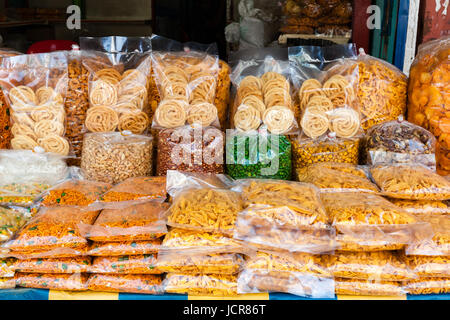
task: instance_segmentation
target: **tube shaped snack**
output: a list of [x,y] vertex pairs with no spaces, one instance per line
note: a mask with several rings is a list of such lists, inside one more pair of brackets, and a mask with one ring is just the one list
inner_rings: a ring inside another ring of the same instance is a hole
[[233,275],[217,275],[195,274],[181,274],[169,273],[164,280],[163,283],[164,290],[169,293],[175,293],[192,295],[219,296],[223,296],[228,297],[237,295],[237,276]]

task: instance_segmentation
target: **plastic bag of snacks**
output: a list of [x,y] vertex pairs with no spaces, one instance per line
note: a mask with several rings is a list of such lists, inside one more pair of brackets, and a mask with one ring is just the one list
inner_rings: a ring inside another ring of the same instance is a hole
[[169,212],[167,224],[173,227],[182,228],[199,231],[222,233],[228,235],[232,235],[233,233],[237,215],[243,208],[243,202],[238,192],[222,189],[203,187],[205,188],[196,188],[194,187],[178,193],[174,197],[173,202],[169,210]]
[[372,166],[370,170],[372,178],[379,187],[383,194],[392,198],[415,200],[445,200],[450,199],[450,181],[421,165],[406,164],[388,165],[380,165]]
[[448,96],[448,86],[450,82],[449,73],[449,69],[450,35],[440,39],[428,42],[420,46],[416,58],[411,67],[408,94],[408,119],[409,121],[425,128],[435,135],[438,141],[437,152],[437,159],[438,172],[445,174],[450,173],[450,157],[449,153],[450,145],[449,117],[447,110],[450,104]]
[[84,177],[89,180],[98,181],[114,184],[120,183],[131,177],[150,176],[152,172],[153,140],[152,136],[131,134],[127,133],[109,132],[111,133],[91,133],[85,134],[84,139],[81,163],[81,170]]
[[16,280],[13,278],[0,278],[0,289],[12,289],[16,287]]
[[369,129],[363,141],[363,145],[365,156],[362,157],[364,162],[373,165],[384,163],[418,163],[424,165],[432,170],[436,170],[435,150],[436,140],[430,132],[418,126],[403,120],[403,116],[400,116],[398,120],[386,122],[376,125]]
[[156,240],[140,241],[131,241],[109,242],[95,242],[91,244],[89,248],[88,255],[93,256],[109,256],[132,255],[138,255],[156,253],[158,252],[161,245],[162,239],[154,239]]
[[16,207],[10,207],[6,208],[4,207],[0,207],[0,243],[6,241],[10,240],[17,231],[26,223],[29,218],[29,214],[25,214],[26,209],[20,209]]
[[173,197],[175,195],[179,192],[185,190],[186,188],[193,187],[203,188],[204,187],[212,188],[225,189],[230,188],[235,181],[226,175],[222,174],[203,173],[193,172],[184,172],[173,170],[168,170],[167,173],[166,186],[168,194]]
[[163,285],[165,292],[182,294],[206,296],[225,296],[225,297],[237,295],[237,275],[217,275],[195,274],[182,274],[168,273],[163,281]]
[[[349,192],[378,193],[379,191],[376,185],[373,184],[367,177],[363,169],[358,169],[355,165],[343,163],[330,163],[323,162],[319,163],[315,163],[305,168],[298,168],[296,171],[296,176],[298,181],[312,184],[319,188],[321,193],[332,192]],[[355,172],[355,174],[349,172]]]
[[395,120],[399,116],[404,114],[406,110],[407,76],[394,66],[380,59],[367,55],[360,49],[361,52],[356,59],[343,59],[327,69],[327,77],[339,74],[344,76],[349,75],[356,75],[357,82],[356,87],[356,95],[360,113],[362,118],[361,123],[363,128],[366,130],[379,123]]
[[392,251],[378,251],[376,252],[338,252],[334,255],[329,255],[324,258],[327,267],[334,276],[338,278],[346,278],[364,280],[399,281],[407,281],[416,277],[414,273],[410,270],[405,262],[401,257],[398,252]]
[[340,278],[335,278],[335,290],[336,294],[347,295],[356,295],[379,296],[400,296],[405,295],[405,291],[402,286],[400,282],[389,281],[369,280],[350,279]]
[[[294,134],[298,132],[298,125],[296,119],[297,111],[291,97],[291,85],[289,64],[287,61],[277,60],[272,56],[268,54],[261,58],[257,57],[264,53],[263,49],[258,55],[247,60],[241,60],[234,66],[230,77],[233,84],[233,97],[232,124],[234,128],[241,132],[247,132],[259,129],[262,124],[271,134]],[[266,52],[270,52],[269,48]]]
[[329,134],[328,136],[324,136],[318,139],[302,139],[299,137],[290,138],[292,146],[293,160],[293,165],[294,169],[301,168],[317,162],[329,162],[348,163],[357,165],[359,160],[359,155],[360,139],[358,138],[342,139],[336,138],[335,134]]
[[66,164],[63,157],[57,155],[36,153],[29,150],[0,150],[0,203],[4,205],[16,205],[29,206],[46,190],[69,177],[69,169]]
[[11,258],[1,258],[0,261],[0,278],[7,278],[14,277],[15,271],[16,270],[15,265],[15,259]]
[[82,51],[74,49],[67,53],[68,65],[68,87],[65,101],[66,123],[67,123],[65,135],[72,147],[76,159],[69,159],[70,162],[79,166],[81,155],[83,139],[83,135],[87,132],[85,125],[86,114],[89,107],[89,73],[82,63]]
[[237,131],[227,133],[226,152],[226,163],[227,173],[232,177],[236,179],[249,178],[268,178],[284,180],[289,180],[291,177],[291,144],[286,136],[269,134],[261,131],[258,133],[254,132],[244,133]]
[[430,227],[424,230],[420,229],[415,234],[414,240],[406,247],[405,252],[409,255],[441,256],[450,256],[450,217],[445,215],[432,215],[424,214],[418,215],[416,214],[415,216],[419,222],[424,222]]
[[231,84],[230,75],[231,69],[229,65],[225,62],[219,59],[219,69],[218,80],[216,88],[216,94],[215,98],[214,103],[218,111],[218,115],[220,123],[222,128],[226,128],[228,119],[228,107],[230,96],[230,88]]
[[161,37],[153,37],[152,66],[156,83],[161,99],[154,114],[152,128],[175,128],[194,123],[204,126],[211,126],[220,127],[217,108],[214,104],[219,72],[218,50],[216,44],[206,45],[195,43],[181,43]]
[[176,170],[190,172],[215,173],[224,173],[224,157],[225,137],[223,132],[214,127],[201,127],[194,125],[162,130],[158,132],[158,138],[156,167],[156,176],[166,175],[167,170]]
[[237,253],[246,253],[249,249],[239,241],[221,234],[189,230],[184,229],[172,228],[165,236],[160,249],[160,252],[168,253],[173,255],[178,254],[185,254],[200,255],[222,253],[228,253],[232,252]]
[[39,211],[20,231],[7,245],[14,253],[23,254],[37,252],[41,253],[48,252],[50,256],[60,254],[67,253],[77,255],[83,250],[87,249],[88,243],[86,239],[81,235],[78,226],[79,223],[92,224],[97,217],[99,211],[91,211],[85,208],[83,209],[71,207],[54,207],[50,208],[41,208]]
[[184,255],[178,253],[174,254],[170,253],[161,253],[158,255],[157,268],[163,272],[172,273],[206,274],[235,274],[240,271],[243,263],[243,259],[241,255],[233,253],[209,254],[196,255],[190,254]]
[[67,59],[65,51],[48,53],[25,55],[5,58],[2,62],[0,79],[4,93],[11,108],[11,114],[12,124],[11,131],[13,135],[11,142],[12,149],[19,149],[34,150],[37,146],[48,152],[59,154],[65,156],[69,155],[71,150],[69,142],[65,137],[66,123],[66,117],[64,107],[64,98],[66,94],[68,81],[67,72]]
[[428,294],[441,294],[450,292],[450,278],[423,278],[415,280],[409,281],[405,286],[405,291],[409,294],[419,295]]
[[107,207],[116,207],[120,205],[126,205],[135,204],[151,200],[162,202],[166,199],[166,177],[131,177],[115,186],[100,197],[100,202]]
[[266,247],[280,249],[313,253],[328,252],[333,250],[334,230],[328,225],[328,218],[319,197],[319,190],[311,184],[278,180],[249,179],[249,180],[238,180],[232,190],[241,193],[244,201],[245,209],[239,212],[235,229],[234,238],[252,243],[260,248]]
[[328,215],[337,232],[337,240],[340,250],[353,251],[361,251],[392,250],[401,249],[413,240],[413,232],[421,226],[414,217],[382,197],[374,194],[352,193],[326,193],[321,195],[322,200]]
[[91,205],[99,199],[99,197],[112,187],[107,183],[84,180],[78,180],[72,179],[61,183],[48,190],[43,196],[41,204],[45,207],[55,207],[62,206],[83,207]]
[[164,203],[147,202],[117,209],[104,209],[92,225],[84,224],[79,224],[80,231],[88,238],[93,241],[107,242],[108,241],[125,241],[148,240],[152,240],[160,237],[167,233],[167,228],[165,223],[164,214],[168,208],[168,204]]
[[156,275],[145,275],[123,274],[119,275],[109,274],[91,274],[87,282],[87,289],[92,291],[111,292],[124,292],[129,293],[152,294],[161,294],[164,292],[161,285],[162,281],[161,277]]
[[79,291],[83,291],[87,289],[86,282],[88,278],[88,274],[82,274],[78,273],[74,274],[53,274],[31,273],[16,273],[15,277],[16,281],[16,285],[19,287],[36,288],[55,290]]
[[410,270],[411,270],[417,275],[422,278],[439,277],[446,277],[450,278],[450,270],[448,266],[450,262],[450,256],[433,256],[413,255],[406,256],[406,254],[403,258],[407,265]]
[[81,273],[88,272],[91,264],[91,260],[90,257],[74,257],[72,258],[42,259],[38,259],[18,260],[15,264],[16,272],[35,273],[55,273],[59,274],[68,273]]
[[394,199],[390,199],[391,202],[400,207],[409,213],[414,214],[441,214],[446,215],[450,214],[450,208],[445,201],[421,200],[414,200]]
[[146,254],[144,255],[127,255],[108,257],[94,257],[90,270],[91,273],[120,274],[159,274],[163,273],[157,266],[157,254]]
[[[83,38],[80,45],[83,50],[83,66],[89,71],[89,100],[90,106],[86,113],[85,126],[91,132],[108,132],[117,130],[122,131],[127,130],[137,134],[141,134],[147,131],[149,124],[149,109],[148,100],[149,78],[151,67],[150,51],[151,49],[150,38],[124,38],[108,37],[106,38]],[[104,51],[91,51],[92,49]]]

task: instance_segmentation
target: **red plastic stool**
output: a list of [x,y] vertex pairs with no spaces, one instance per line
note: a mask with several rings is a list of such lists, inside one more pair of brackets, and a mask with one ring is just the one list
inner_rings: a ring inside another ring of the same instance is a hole
[[56,51],[67,50],[69,51],[72,50],[72,45],[78,45],[77,43],[72,41],[66,40],[46,40],[44,41],[40,41],[33,44],[28,48],[27,53],[27,54],[38,53],[43,53]]

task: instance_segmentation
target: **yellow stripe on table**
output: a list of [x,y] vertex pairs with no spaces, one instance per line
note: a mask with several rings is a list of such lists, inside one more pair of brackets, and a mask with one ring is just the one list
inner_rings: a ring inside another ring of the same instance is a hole
[[90,291],[76,292],[68,291],[50,290],[48,299],[51,300],[119,300],[119,294],[117,293],[98,292]]
[[243,294],[235,296],[224,297],[218,296],[198,296],[190,295],[188,296],[188,300],[269,300],[269,294],[267,293],[257,293],[253,294]]
[[407,300],[407,296],[406,295],[398,296],[376,296],[354,295],[356,296],[350,295],[337,295],[337,300]]

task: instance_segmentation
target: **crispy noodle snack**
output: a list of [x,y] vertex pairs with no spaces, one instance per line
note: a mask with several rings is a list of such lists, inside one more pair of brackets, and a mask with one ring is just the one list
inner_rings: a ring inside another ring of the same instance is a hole
[[16,273],[15,277],[16,281],[16,285],[20,287],[37,288],[56,290],[81,291],[86,290],[86,282],[88,278],[88,274],[51,274],[29,273]]
[[400,207],[409,213],[414,214],[441,214],[446,215],[450,214],[450,207],[446,203],[442,201],[426,200],[414,200],[394,199],[390,199],[391,202]]
[[168,273],[163,283],[163,285],[166,292],[192,295],[225,296],[233,296],[237,295],[237,277],[234,275],[218,275],[192,274],[180,274]]
[[404,295],[405,293],[400,283],[392,281],[363,280],[353,279],[335,278],[335,290],[336,294],[347,295],[356,295],[379,296],[397,296]]
[[92,273],[119,274],[159,274],[164,273],[156,267],[157,255],[155,254],[146,254],[142,255],[119,256],[111,257],[94,257],[90,271]]
[[88,253],[91,256],[110,256],[133,255],[137,255],[146,254],[157,253],[160,247],[162,239],[154,239],[156,240],[140,241],[131,241],[109,242],[95,242],[90,245]]
[[169,210],[168,225],[175,227],[181,227],[189,229],[210,232],[217,232],[227,234],[232,234],[238,212],[242,210],[243,206],[239,193],[227,190],[208,188],[193,188],[177,194],[174,198],[173,203]]
[[420,215],[416,214],[415,216],[419,222],[423,222],[429,226],[429,228],[417,230],[413,241],[407,246],[405,251],[409,255],[419,255],[442,256],[450,256],[450,217],[445,215],[434,215],[422,214]]
[[443,177],[420,165],[405,165],[378,165],[371,168],[371,174],[374,180],[380,188],[384,195],[394,198],[416,200],[446,200],[450,199],[450,182]]
[[406,263],[411,270],[421,278],[434,277],[446,277],[450,278],[450,270],[449,266],[450,262],[450,256],[430,256],[412,255],[410,256],[404,256]]
[[75,257],[73,258],[63,258],[39,259],[17,260],[15,267],[17,272],[33,273],[54,273],[58,274],[69,273],[81,273],[88,272],[91,264],[91,260],[90,257]]
[[92,291],[111,292],[142,293],[141,294],[163,294],[163,289],[161,285],[162,281],[161,277],[156,275],[146,275],[124,274],[119,275],[109,274],[91,274],[87,282],[87,288]]

